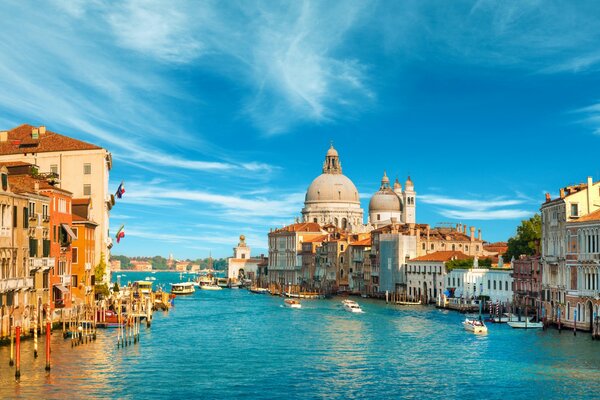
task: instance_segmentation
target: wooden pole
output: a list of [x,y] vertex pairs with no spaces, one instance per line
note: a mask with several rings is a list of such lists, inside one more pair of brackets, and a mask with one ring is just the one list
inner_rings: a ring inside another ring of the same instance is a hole
[[[10,329],[10,355],[9,366],[13,366],[14,364],[14,328],[11,324]],[[11,319],[8,320],[11,322],[13,322],[11,317]]]
[[45,369],[46,371],[50,371],[50,349],[51,329],[51,324],[49,320],[46,323],[46,347],[45,345],[46,353],[46,365]]
[[39,309],[35,314],[33,332],[34,336],[34,358],[38,358],[38,327]]
[[15,379],[19,379],[21,374],[20,371],[20,343],[21,329],[20,325],[15,327],[16,332],[15,337],[16,335],[16,362]]

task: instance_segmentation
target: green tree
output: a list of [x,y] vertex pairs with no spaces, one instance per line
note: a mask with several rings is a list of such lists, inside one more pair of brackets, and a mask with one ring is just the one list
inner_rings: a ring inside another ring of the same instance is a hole
[[513,257],[518,259],[520,255],[534,255],[539,254],[541,239],[541,217],[539,214],[535,214],[531,219],[521,221],[521,225],[517,227],[517,231],[516,235],[508,240],[508,249],[504,256],[505,261],[510,261]]
[[131,261],[129,257],[122,255],[111,255],[111,260],[114,259],[121,261],[121,268],[125,270],[130,268],[131,266]]
[[102,282],[104,278],[104,276],[106,272],[106,266],[104,254],[105,253],[101,253],[100,257],[100,261],[96,266],[94,270],[95,281],[98,283]]

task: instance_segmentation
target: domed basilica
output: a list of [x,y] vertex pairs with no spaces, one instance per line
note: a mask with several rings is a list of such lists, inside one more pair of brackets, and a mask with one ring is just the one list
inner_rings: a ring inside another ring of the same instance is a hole
[[380,188],[372,197],[369,204],[369,221],[365,226],[364,222],[359,193],[352,181],[342,173],[342,168],[338,153],[332,144],[326,155],[321,175],[314,179],[307,191],[302,215],[304,222],[314,222],[323,225],[333,224],[337,227],[350,232],[367,232],[375,228],[389,224],[393,221],[399,223],[415,223],[415,205],[416,194],[413,183],[409,177],[406,182],[404,192],[397,179],[392,190],[388,176],[384,173]]

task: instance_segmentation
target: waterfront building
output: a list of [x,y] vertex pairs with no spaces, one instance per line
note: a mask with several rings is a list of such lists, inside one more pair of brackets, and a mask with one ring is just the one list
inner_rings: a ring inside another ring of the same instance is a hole
[[460,298],[467,300],[475,299],[481,296],[488,296],[490,301],[506,303],[513,299],[513,286],[512,269],[492,269],[478,268],[476,264],[470,269],[455,269],[451,271],[446,276],[445,286],[444,290],[453,294],[453,297]]
[[262,261],[263,257],[255,258],[251,257],[251,248],[247,245],[245,236],[240,234],[238,245],[233,248],[233,257],[228,257],[228,278],[234,281],[246,279],[256,280],[258,271],[258,264]]
[[409,260],[406,269],[407,292],[408,298],[412,301],[421,301],[425,304],[434,301],[445,292],[446,284],[446,278],[447,274],[446,263],[452,260],[462,260],[471,258],[467,255],[458,251],[440,251],[417,257]]
[[9,335],[12,328],[18,324],[28,323],[29,311],[29,293],[34,287],[33,279],[30,274],[28,258],[29,254],[29,202],[27,197],[13,192],[8,179],[8,169],[3,165],[0,169],[0,303],[0,336],[5,337]]
[[582,215],[577,219],[566,223],[566,255],[565,259],[566,289],[565,302],[562,319],[568,325],[577,324],[578,329],[593,331],[594,316],[598,316],[600,305],[600,209],[586,215]]
[[132,266],[132,270],[139,271],[152,271],[152,264],[150,261],[144,260],[131,260],[130,262]]
[[38,322],[45,321],[52,300],[50,291],[49,278],[50,272],[55,266],[55,259],[50,256],[50,198],[40,193],[40,187],[46,186],[47,182],[35,179],[28,175],[13,175],[11,174],[30,170],[31,165],[22,163],[7,163],[9,173],[8,178],[11,189],[14,193],[27,197],[28,201],[28,223],[27,232],[29,239],[29,256],[28,260],[29,274],[33,279],[33,285],[29,294],[29,307],[27,313],[31,322],[37,317]]
[[[7,131],[0,131],[0,162],[21,161],[36,165],[40,174],[55,174],[56,188],[71,192],[75,198],[91,198],[90,218],[98,224],[95,234],[95,251],[94,258],[98,263],[103,255],[105,260],[110,259],[110,250],[112,243],[109,234],[109,212],[114,204],[114,197],[108,187],[109,179],[109,173],[112,167],[112,157],[110,152],[98,146],[91,144],[47,130],[45,126],[36,127],[24,124]],[[108,270],[103,279],[108,283],[110,271]]]
[[363,237],[349,243],[347,252],[348,268],[348,289],[351,293],[360,294],[366,294],[366,279],[365,274],[367,270],[370,270],[371,235],[368,234]]
[[512,261],[513,275],[514,291],[514,303],[523,306],[529,307],[533,309],[538,308],[542,299],[542,272],[540,256],[523,256]]
[[295,284],[299,284],[302,278],[301,274],[302,266],[301,250],[304,240],[309,240],[322,235],[326,233],[318,223],[308,222],[299,222],[271,231],[268,236],[269,248],[267,278],[267,283],[277,283],[281,285]]
[[71,284],[72,290],[72,300],[75,306],[92,305],[94,299],[95,269],[96,264],[95,257],[95,234],[98,224],[91,220],[91,203],[89,198],[82,199],[73,199],[72,204],[72,229],[75,235],[75,238],[72,243],[72,280]]
[[110,262],[110,267],[112,272],[119,271],[121,270],[121,260],[115,259],[111,259]]
[[304,239],[302,244],[300,256],[301,258],[301,284],[312,290],[321,282],[322,276],[317,275],[317,252],[325,241],[329,239],[329,234],[326,234],[318,236]]
[[551,198],[550,194],[546,194],[546,200],[541,207],[542,231],[541,256],[542,272],[542,298],[545,303],[546,318],[552,321],[557,321],[560,308],[561,320],[572,318],[573,314],[570,303],[567,308],[567,289],[573,286],[569,280],[576,275],[571,275],[566,263],[567,243],[571,245],[571,235],[567,241],[567,224],[576,221],[581,217],[592,213],[600,208],[600,182],[593,182],[591,177],[588,177],[587,182],[561,188],[559,197],[555,199]]

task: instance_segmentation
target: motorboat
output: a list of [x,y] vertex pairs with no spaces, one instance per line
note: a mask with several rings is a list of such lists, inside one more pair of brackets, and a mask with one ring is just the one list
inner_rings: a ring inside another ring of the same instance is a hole
[[195,286],[193,282],[183,282],[181,283],[172,283],[171,286],[171,293],[177,295],[186,295],[195,293]]
[[466,330],[475,333],[487,333],[487,328],[483,321],[479,319],[471,319],[467,318],[462,323],[465,329]]
[[356,302],[352,300],[343,300],[342,303],[344,309],[349,312],[356,313],[363,313],[363,311],[357,302]]
[[218,278],[217,281],[217,285],[222,288],[228,288],[229,286],[228,278]]
[[222,287],[212,283],[210,284],[201,285],[200,288],[202,290],[210,290],[214,291],[218,290],[222,290]]
[[284,307],[291,308],[301,308],[302,306],[299,300],[293,299],[285,299],[284,302]]
[[527,321],[531,321],[531,317],[523,316],[522,315],[519,319],[519,316],[511,313],[503,313],[503,315],[499,317],[497,316],[493,316],[490,320],[491,322],[498,323],[518,322]]
[[395,304],[400,305],[405,305],[409,306],[416,305],[420,305],[422,304],[421,300],[420,300],[416,302],[410,301],[396,301]]
[[511,328],[528,329],[539,329],[544,327],[542,326],[544,326],[542,322],[532,322],[526,319],[522,321],[508,321],[507,323]]
[[148,281],[154,281],[157,279],[154,277],[146,277],[145,280]]
[[270,291],[266,288],[256,287],[250,287],[248,290],[253,293],[258,294],[266,294]]

